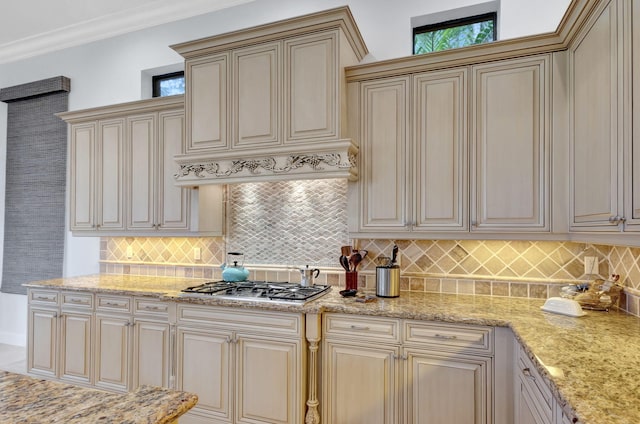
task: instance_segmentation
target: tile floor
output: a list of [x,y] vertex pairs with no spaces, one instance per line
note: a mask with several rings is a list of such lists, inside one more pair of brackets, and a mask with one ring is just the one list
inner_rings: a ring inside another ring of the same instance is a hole
[[8,371],[12,372],[26,374],[26,348],[22,346],[17,346],[5,344],[0,344],[0,370]]

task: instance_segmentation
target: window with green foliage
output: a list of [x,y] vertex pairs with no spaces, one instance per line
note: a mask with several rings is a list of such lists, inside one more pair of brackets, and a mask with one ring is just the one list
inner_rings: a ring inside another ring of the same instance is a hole
[[448,21],[430,25],[414,28],[413,33],[413,50],[414,54],[421,54],[451,49],[490,42],[496,40],[496,23],[497,17],[496,12],[482,15]]
[[184,72],[180,71],[161,75],[156,75],[152,77],[153,91],[153,97],[159,97],[184,94],[185,90],[185,83]]

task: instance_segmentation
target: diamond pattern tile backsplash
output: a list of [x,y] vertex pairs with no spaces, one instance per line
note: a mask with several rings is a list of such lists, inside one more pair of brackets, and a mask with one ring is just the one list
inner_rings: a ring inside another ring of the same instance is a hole
[[[233,185],[228,187],[227,224],[226,237],[161,238],[151,237],[114,237],[101,239],[101,268],[103,272],[214,278],[220,278],[220,266],[229,250],[244,252],[246,263],[262,278],[286,278],[299,282],[299,273],[294,268],[307,264],[322,268],[320,282],[344,286],[344,274],[338,264],[341,246],[349,243],[347,228],[346,187],[345,180],[321,180]],[[613,273],[621,275],[620,282],[628,288],[627,301],[631,312],[640,313],[640,248],[569,242],[472,240],[407,240],[395,240],[399,247],[403,290],[545,298],[557,294],[562,284],[608,277]],[[355,240],[358,248],[369,252],[361,266],[359,284],[368,288],[375,287],[375,257],[390,256],[394,240],[376,239]],[[596,256],[599,261],[599,276],[584,274],[584,256]],[[200,248],[201,260],[194,260],[194,248]]]

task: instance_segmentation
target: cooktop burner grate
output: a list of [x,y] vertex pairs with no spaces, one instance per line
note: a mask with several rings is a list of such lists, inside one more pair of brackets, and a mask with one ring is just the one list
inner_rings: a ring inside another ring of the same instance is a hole
[[228,299],[251,300],[298,303],[304,303],[317,298],[327,293],[332,288],[327,285],[316,285],[308,287],[304,287],[299,284],[286,282],[250,281],[237,282],[215,281],[205,283],[182,290],[181,296],[190,297],[205,297],[209,296]]

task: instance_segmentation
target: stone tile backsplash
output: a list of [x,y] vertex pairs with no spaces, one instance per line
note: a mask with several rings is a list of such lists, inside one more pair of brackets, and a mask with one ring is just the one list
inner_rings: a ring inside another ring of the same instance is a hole
[[[215,279],[221,276],[220,264],[225,261],[226,251],[243,251],[254,279],[299,281],[300,277],[297,267],[307,263],[322,270],[319,282],[344,287],[344,273],[337,263],[341,246],[349,243],[346,225],[346,184],[337,179],[315,182],[260,183],[229,186],[227,210],[227,237],[184,237],[180,238],[140,237],[109,237],[101,239],[101,271],[107,273],[157,275]],[[620,282],[626,287],[626,309],[636,315],[640,309],[640,248],[569,242],[474,240],[407,240],[395,240],[400,248],[401,290],[484,295],[541,298],[558,295],[561,286],[570,282],[607,278],[613,273],[621,275]],[[379,239],[361,239],[352,241],[359,248],[369,252],[360,268],[359,283],[362,288],[375,289],[375,257],[391,255],[394,240]],[[599,275],[584,274],[584,256],[596,256],[599,262]],[[196,261],[194,249],[200,249],[200,259]]]

